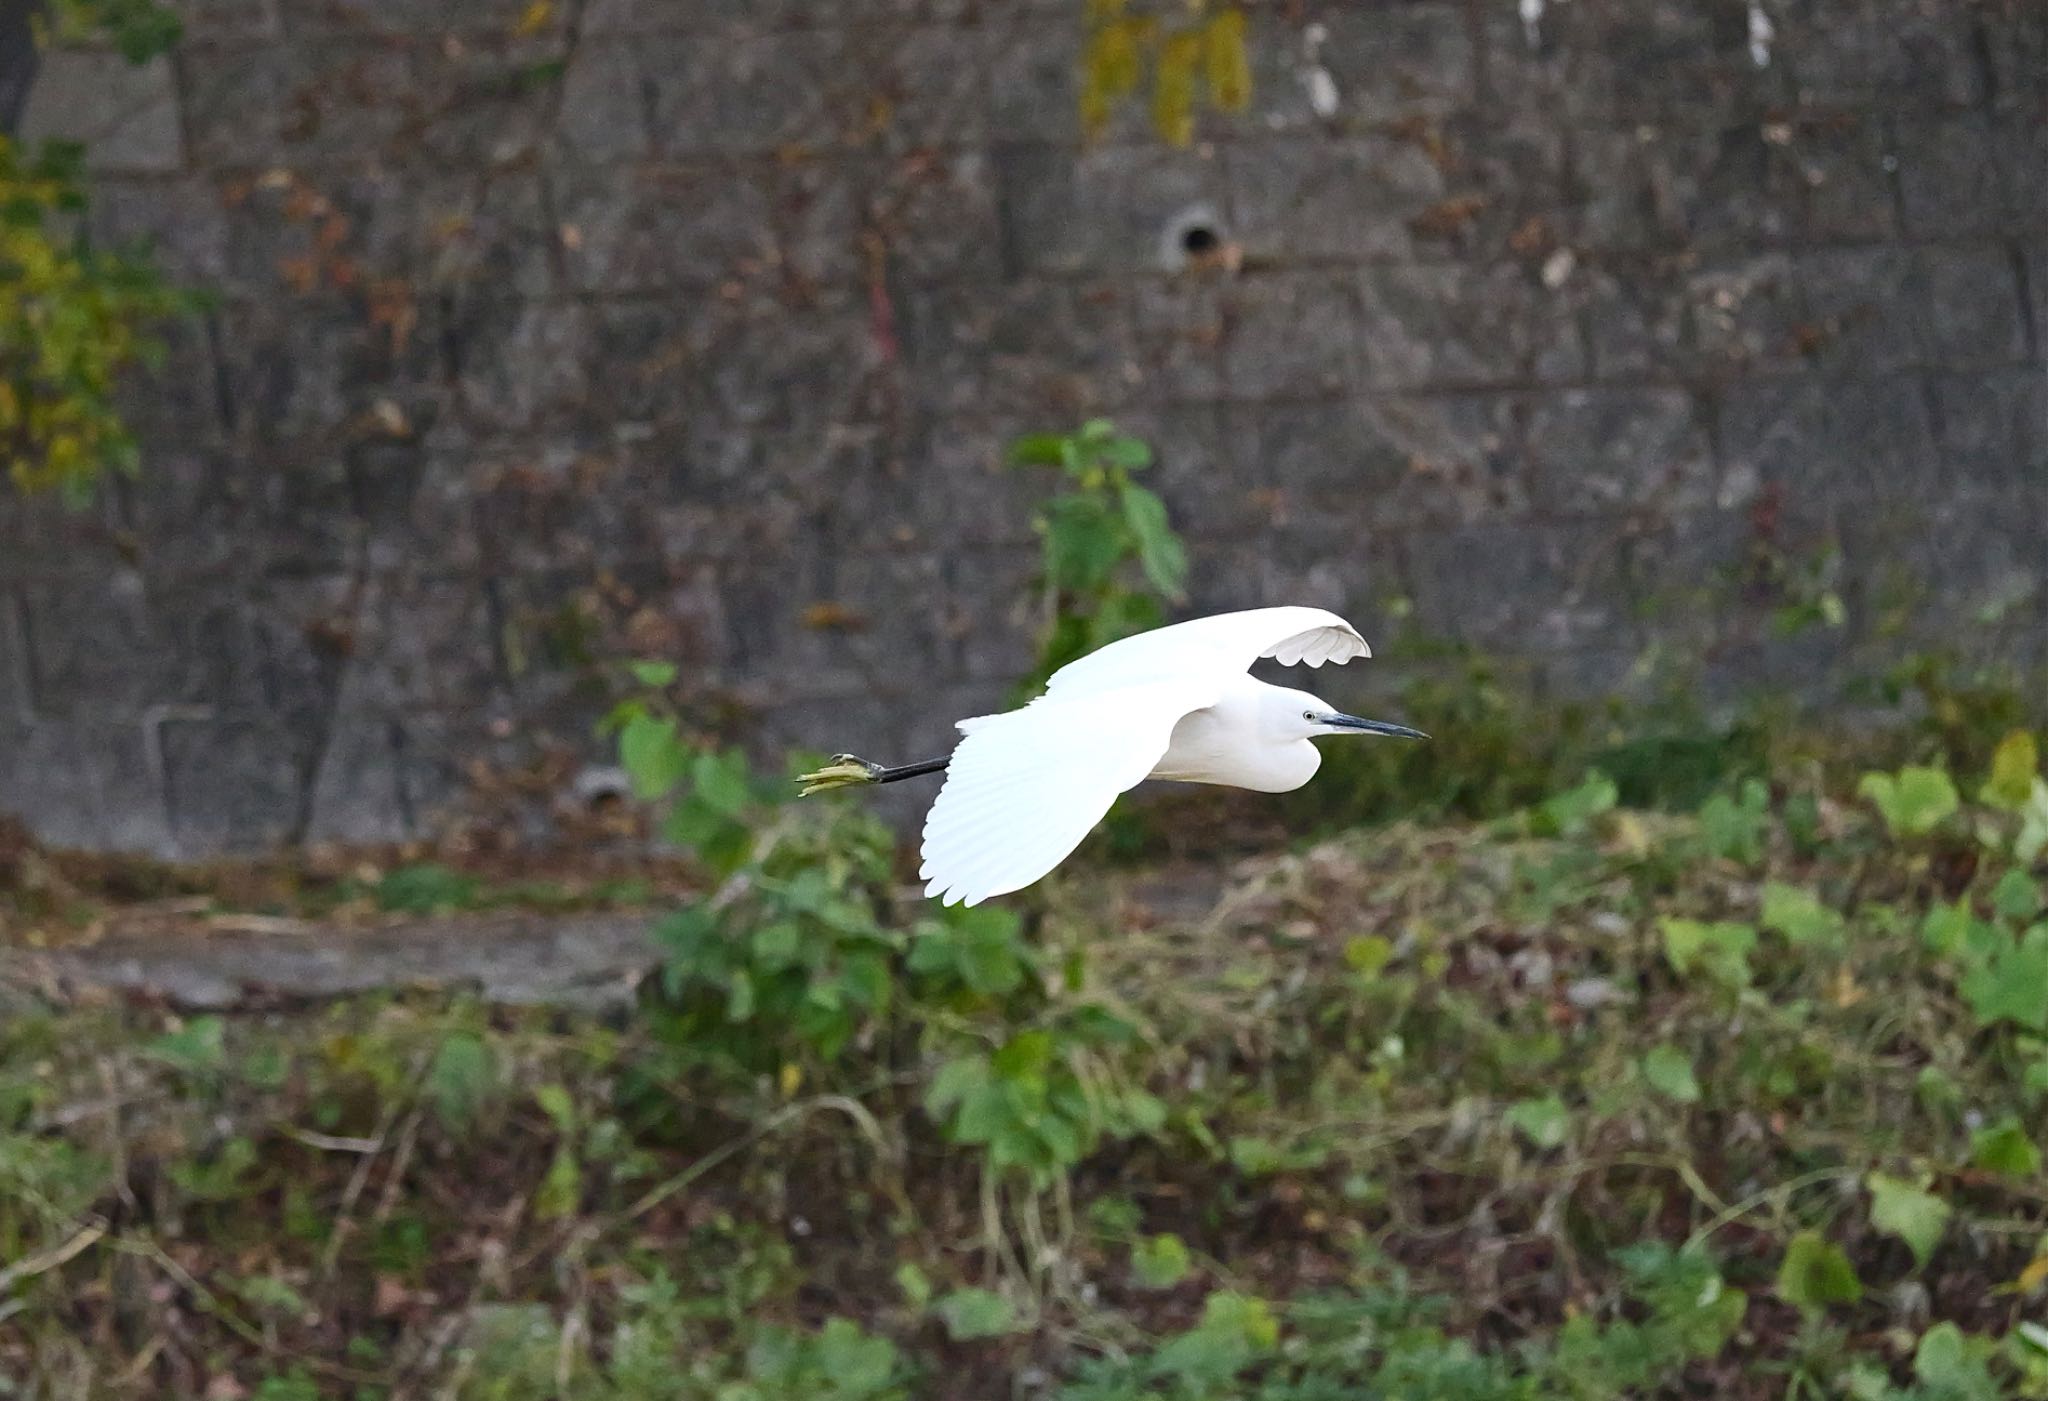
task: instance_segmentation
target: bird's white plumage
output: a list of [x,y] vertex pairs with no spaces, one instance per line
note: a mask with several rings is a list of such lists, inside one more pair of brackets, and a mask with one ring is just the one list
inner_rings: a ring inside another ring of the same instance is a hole
[[1167,752],[1176,726],[1188,714],[1216,704],[1227,687],[1261,657],[1313,666],[1371,655],[1366,643],[1345,620],[1323,609],[1276,607],[1219,615],[1155,630],[1111,644],[1056,671],[1043,695],[1019,710],[964,720],[945,783],[924,824],[921,871],[929,895],[970,904],[1032,884],[1065,859],[1107,811],[1118,795],[1148,777]]
[[1328,610],[1299,606],[1282,606],[1222,614],[1160,628],[1115,642],[1060,669],[1048,680],[1047,697],[1097,691],[1148,680],[1205,673],[1223,676],[1242,672],[1258,659],[1271,658],[1285,665],[1304,663],[1312,667],[1370,656],[1369,646],[1345,620]]

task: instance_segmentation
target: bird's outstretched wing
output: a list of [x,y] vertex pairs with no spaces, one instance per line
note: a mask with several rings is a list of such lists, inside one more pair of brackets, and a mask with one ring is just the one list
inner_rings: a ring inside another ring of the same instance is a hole
[[1302,606],[1282,606],[1227,613],[1168,626],[1114,642],[1059,669],[1049,680],[1045,699],[1057,699],[1164,679],[1209,675],[1226,676],[1243,672],[1260,658],[1272,658],[1286,665],[1304,663],[1312,667],[1370,656],[1369,646],[1345,620],[1330,611]]
[[1202,677],[1185,677],[1075,695],[1047,696],[1020,710],[960,721],[963,736],[950,759],[945,783],[925,821],[920,875],[928,882],[925,892],[947,903],[974,903],[1033,884],[1065,859],[1107,812],[1117,795],[1143,780],[1167,750],[1175,724],[1188,713],[1216,702],[1219,687]]

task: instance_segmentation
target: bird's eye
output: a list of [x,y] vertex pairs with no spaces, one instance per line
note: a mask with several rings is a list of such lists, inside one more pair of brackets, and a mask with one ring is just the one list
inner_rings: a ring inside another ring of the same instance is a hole
[[1315,717],[1313,711],[1304,711],[1301,717],[1305,720],[1313,721]]

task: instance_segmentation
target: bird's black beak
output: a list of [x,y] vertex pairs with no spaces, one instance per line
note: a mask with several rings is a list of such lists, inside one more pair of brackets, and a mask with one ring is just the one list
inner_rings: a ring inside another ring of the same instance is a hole
[[1376,734],[1413,739],[1429,739],[1428,735],[1415,729],[1387,722],[1371,720],[1340,713],[1333,713],[1325,717],[1325,723],[1338,727]]

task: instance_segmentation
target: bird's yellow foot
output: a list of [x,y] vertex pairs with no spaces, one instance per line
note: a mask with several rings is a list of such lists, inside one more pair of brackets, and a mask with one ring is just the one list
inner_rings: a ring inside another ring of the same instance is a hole
[[849,786],[878,782],[882,767],[851,755],[835,755],[830,765],[799,776],[796,781],[799,785],[799,797]]

